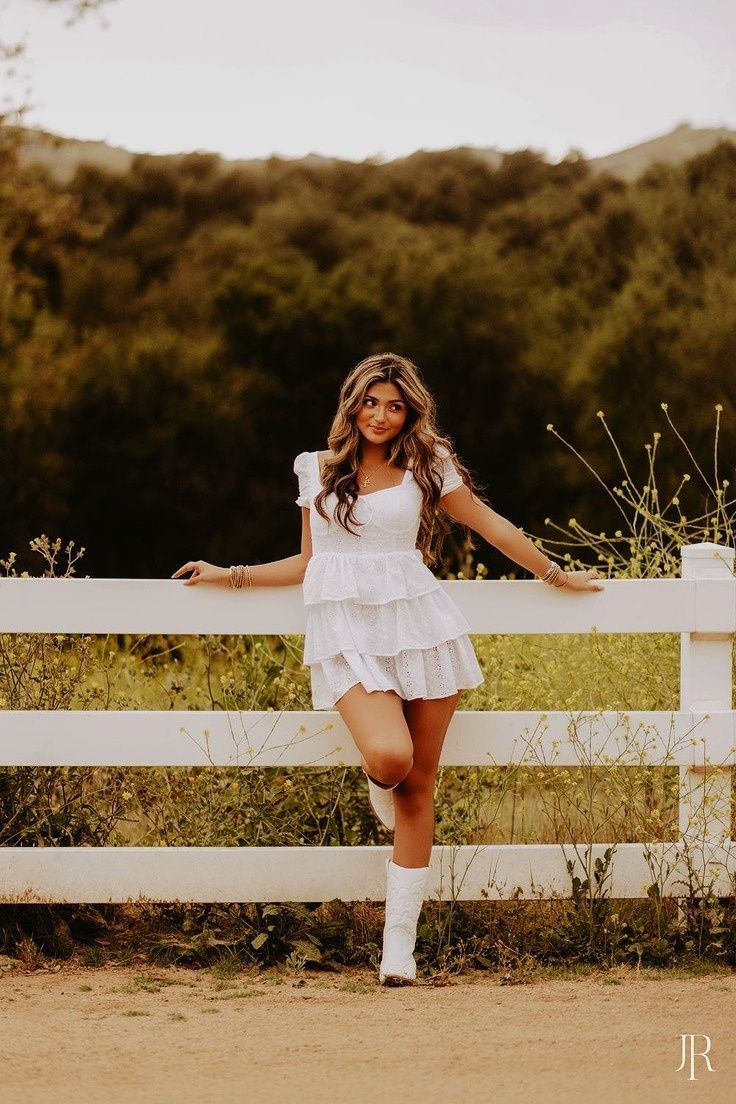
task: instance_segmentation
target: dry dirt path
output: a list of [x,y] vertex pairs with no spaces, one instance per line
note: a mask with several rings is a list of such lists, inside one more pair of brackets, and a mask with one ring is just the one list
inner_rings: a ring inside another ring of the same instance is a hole
[[[7,973],[0,978],[0,1026],[2,1030],[0,1101],[28,1104],[210,1104],[270,1104],[434,1102],[584,1104],[675,1104],[707,1100],[711,1104],[736,1101],[736,975],[680,979],[636,971],[503,985],[494,974],[455,979],[441,987],[380,988],[368,972],[310,976],[264,974],[219,980],[209,971],[120,967],[64,968],[60,972]],[[676,1070],[680,1060],[680,1033],[708,1033],[712,1073],[697,1059],[695,1082]]]

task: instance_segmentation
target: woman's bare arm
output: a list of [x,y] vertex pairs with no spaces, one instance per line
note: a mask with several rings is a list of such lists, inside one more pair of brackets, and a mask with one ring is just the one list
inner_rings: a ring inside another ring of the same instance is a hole
[[308,507],[301,507],[302,519],[301,550],[299,554],[283,559],[261,564],[250,565],[250,572],[253,586],[277,586],[302,584],[307,564],[312,554],[311,530],[310,525],[310,511]]
[[[449,515],[462,524],[466,525],[514,562],[540,577],[548,570],[552,561],[525,536],[517,526],[472,495],[468,487],[463,485],[441,497],[439,504]],[[603,586],[591,581],[601,577],[593,570],[565,572],[566,583],[571,589],[604,590]]]
[[[308,562],[312,554],[312,549],[309,508],[302,507],[301,553],[280,560],[259,564],[250,564],[250,577],[252,586],[277,586],[298,585],[302,583]],[[231,587],[229,567],[223,567],[200,561],[186,563],[171,575],[174,579],[191,570],[193,575],[184,581],[184,585],[204,583],[226,587]],[[248,584],[246,575],[245,589]]]

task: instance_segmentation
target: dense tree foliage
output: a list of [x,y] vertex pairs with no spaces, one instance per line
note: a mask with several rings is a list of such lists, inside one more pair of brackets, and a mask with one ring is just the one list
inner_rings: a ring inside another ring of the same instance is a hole
[[660,401],[668,401],[695,449],[712,434],[714,401],[733,414],[736,343],[736,147],[724,143],[679,167],[656,166],[633,184],[593,172],[579,156],[551,166],[530,150],[507,155],[495,170],[469,152],[421,153],[391,164],[269,161],[249,169],[226,170],[215,156],[137,157],[126,177],[83,166],[65,189],[37,170],[20,171],[10,150],[0,165],[0,436],[2,549],[18,551],[21,570],[29,539],[43,532],[86,545],[83,574],[167,577],[185,558],[200,557],[223,564],[276,558],[296,550],[300,520],[291,460],[301,449],[323,449],[340,382],[352,364],[373,350],[392,349],[415,358],[437,398],[441,421],[498,511],[538,533],[547,514],[563,521],[575,510],[603,529],[612,509],[580,467],[544,430],[553,421],[611,481],[621,475],[595,413],[602,408],[628,455],[643,455],[643,444],[661,424]]

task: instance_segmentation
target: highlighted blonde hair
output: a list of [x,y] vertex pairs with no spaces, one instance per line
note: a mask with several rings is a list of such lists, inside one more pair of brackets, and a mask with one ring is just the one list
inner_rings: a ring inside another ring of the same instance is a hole
[[[333,493],[338,499],[334,512],[335,520],[349,532],[354,532],[348,523],[360,524],[353,513],[359,492],[358,473],[361,435],[355,420],[370,387],[378,382],[391,382],[398,388],[407,405],[407,418],[400,432],[389,443],[388,462],[403,469],[411,466],[414,479],[422,491],[423,501],[416,543],[428,565],[433,566],[439,561],[445,538],[450,528],[443,511],[437,509],[443,482],[438,458],[445,448],[464,483],[479,501],[486,501],[477,491],[470,473],[460,460],[450,439],[440,433],[436,425],[436,408],[434,400],[422,378],[420,370],[410,359],[392,352],[385,352],[366,357],[351,370],[340,389],[338,408],[328,434],[328,443],[333,455],[325,458],[321,481],[322,487],[313,500],[319,515],[329,521],[324,504],[328,495]],[[464,526],[466,548],[476,549],[469,527]]]

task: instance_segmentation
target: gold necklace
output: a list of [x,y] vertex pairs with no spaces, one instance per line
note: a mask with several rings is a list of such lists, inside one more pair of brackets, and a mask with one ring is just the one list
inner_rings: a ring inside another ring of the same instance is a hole
[[376,470],[388,462],[384,460],[374,467],[369,474],[362,479],[362,486],[365,487],[370,483],[372,475]]

